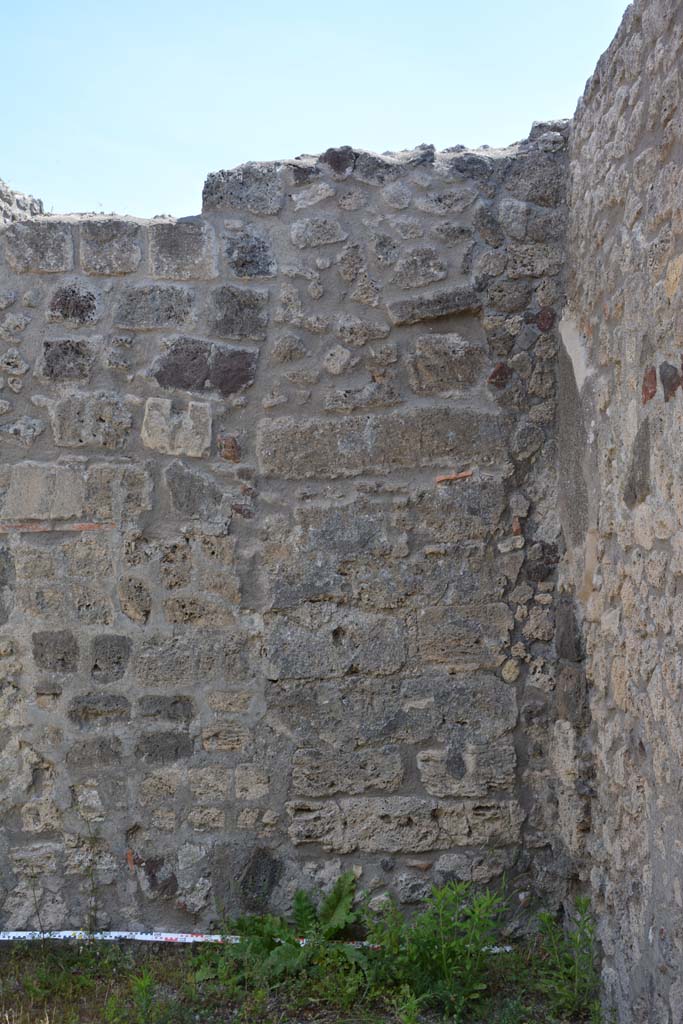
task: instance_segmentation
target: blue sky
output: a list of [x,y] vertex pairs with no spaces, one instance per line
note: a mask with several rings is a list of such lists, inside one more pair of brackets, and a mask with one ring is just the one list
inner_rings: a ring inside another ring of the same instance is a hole
[[112,211],[148,216],[163,212],[180,216],[199,212],[203,180],[208,172],[243,162],[291,157],[344,144],[378,151],[407,148],[426,141],[440,148],[455,145],[504,145],[526,136],[533,120],[570,116],[598,58],[613,37],[627,4],[624,0],[338,0],[204,0],[200,3],[178,0],[25,0],[5,5],[2,16],[1,92],[4,97],[0,174],[14,188],[38,195],[53,212]]

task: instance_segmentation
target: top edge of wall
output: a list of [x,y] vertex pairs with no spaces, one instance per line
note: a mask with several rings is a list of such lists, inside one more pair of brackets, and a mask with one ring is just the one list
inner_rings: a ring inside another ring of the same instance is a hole
[[[437,174],[458,174],[463,177],[484,179],[489,177],[497,163],[520,154],[545,150],[566,143],[572,123],[569,119],[533,122],[529,137],[505,147],[468,148],[460,144],[438,152],[432,144],[422,144],[413,149],[381,154],[348,146],[331,148],[318,155],[305,154],[294,158],[262,162],[251,161],[230,169],[222,169],[208,174],[202,192],[202,213],[219,212],[226,208],[264,215],[279,213],[283,200],[285,187],[290,189],[315,185],[322,188],[326,180],[357,182],[368,185],[385,186],[420,168],[433,168]],[[153,218],[97,212],[46,213],[40,200],[14,192],[0,178],[0,228],[16,220],[39,216],[75,219],[91,218],[104,219],[114,216],[120,219],[141,221],[156,220],[188,220],[192,217],[175,218],[163,215]]]
[[683,20],[683,5],[680,0],[635,0],[626,9],[617,32],[609,46],[599,59],[595,70],[587,82],[583,93],[578,102],[574,122],[582,110],[600,90],[603,82],[613,79],[614,66],[616,62],[626,60],[625,50],[630,37],[651,48],[667,31],[675,19]]
[[13,190],[0,178],[0,226],[19,220],[44,214],[44,210],[42,201],[31,196]]

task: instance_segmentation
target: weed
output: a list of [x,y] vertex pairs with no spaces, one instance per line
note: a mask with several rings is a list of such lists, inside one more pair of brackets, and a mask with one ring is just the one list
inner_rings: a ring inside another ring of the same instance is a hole
[[417,997],[412,991],[409,986],[404,984],[390,1002],[399,1024],[418,1024],[419,1020],[419,1014],[423,1000]]
[[153,977],[149,970],[145,970],[137,977],[132,979],[131,984],[132,999],[136,1016],[137,1017],[136,1024],[148,1024],[151,1018],[154,1004],[155,990],[155,985]]
[[537,986],[553,1013],[559,1016],[573,1016],[580,1019],[600,1020],[598,955],[595,937],[595,928],[588,899],[579,897],[576,902],[576,913],[566,929],[551,915],[545,912],[539,915],[541,950],[537,963]]
[[489,987],[491,954],[488,949],[499,941],[499,931],[504,904],[497,895],[488,891],[476,894],[466,882],[451,882],[440,888],[434,887],[424,910],[408,922],[394,906],[390,907],[370,924],[369,941],[381,947],[374,956],[374,979],[376,985],[405,985],[428,1005],[447,1012],[456,1020],[460,1020],[465,1012],[480,1001]]
[[[226,933],[240,934],[240,944],[200,945],[193,948],[121,946],[91,941],[61,945],[45,940],[39,947],[26,943],[0,948],[0,1024],[197,1024],[282,1024],[286,1021],[352,1021],[356,1024],[487,1024],[601,1024],[594,928],[587,901],[581,901],[567,931],[549,914],[541,914],[539,933],[534,939],[517,942],[511,952],[494,955],[489,947],[501,944],[503,901],[493,892],[476,892],[472,886],[457,881],[433,890],[423,909],[409,918],[391,901],[376,913],[357,903],[355,875],[346,873],[325,897],[297,892],[291,921],[270,914],[225,922]],[[365,936],[365,944],[350,941]]]

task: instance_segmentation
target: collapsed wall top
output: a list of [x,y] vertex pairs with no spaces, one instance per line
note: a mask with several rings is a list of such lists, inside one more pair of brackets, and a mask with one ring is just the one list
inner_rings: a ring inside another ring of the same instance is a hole
[[15,192],[0,178],[0,224],[7,224],[44,213],[43,202],[31,196]]
[[[232,210],[267,216],[278,214],[283,206],[288,187],[309,186],[309,190],[294,199],[296,209],[315,205],[332,195],[333,184],[352,181],[391,188],[392,184],[424,165],[435,176],[446,180],[458,176],[475,179],[480,187],[493,189],[505,179],[514,179],[516,166],[531,151],[552,153],[565,147],[571,123],[568,119],[546,122],[534,122],[528,139],[502,149],[487,147],[476,149],[456,146],[437,152],[433,145],[423,144],[411,150],[380,154],[354,149],[349,146],[331,148],[318,156],[303,155],[293,160],[246,163],[230,170],[220,170],[208,175],[203,190],[203,213]],[[541,159],[535,176],[521,175],[515,189],[506,181],[507,188],[520,199],[544,205],[553,205],[559,197],[548,192],[548,170]],[[399,189],[389,198],[398,209],[401,203]],[[443,214],[455,212],[444,207]],[[353,196],[349,195],[348,203],[353,204]]]

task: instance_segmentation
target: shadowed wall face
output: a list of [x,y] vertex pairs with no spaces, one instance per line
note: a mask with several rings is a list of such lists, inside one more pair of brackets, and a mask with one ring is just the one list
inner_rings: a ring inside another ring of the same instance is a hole
[[582,597],[588,653],[596,782],[591,849],[591,877],[605,955],[604,978],[607,1001],[623,1024],[683,1019],[683,936],[681,932],[683,851],[680,796],[683,773],[681,609],[683,495],[681,469],[683,425],[681,371],[683,236],[681,193],[683,158],[682,64],[683,20],[680,3],[650,0],[632,5],[612,46],[600,62],[575,116],[571,156],[570,273],[566,330],[578,385],[561,389],[567,432],[560,431],[560,451],[572,450],[575,467],[583,467],[581,514],[566,522],[571,574]]
[[551,903],[560,899],[578,862],[586,822],[584,797],[577,796],[571,725],[582,722],[580,655],[570,605],[560,605],[555,649],[555,574],[560,553],[554,460],[556,328],[562,297],[566,123],[535,126],[530,140],[506,151],[418,150],[385,158],[344,148],[282,164],[252,164],[208,177],[201,216],[180,221],[93,217],[26,217],[0,230],[0,587],[3,744],[0,767],[2,924],[13,927],[101,924],[178,928],[215,919],[220,912],[286,907],[297,885],[323,884],[351,865],[367,891],[417,902],[432,881],[458,877],[485,884],[505,873]]

